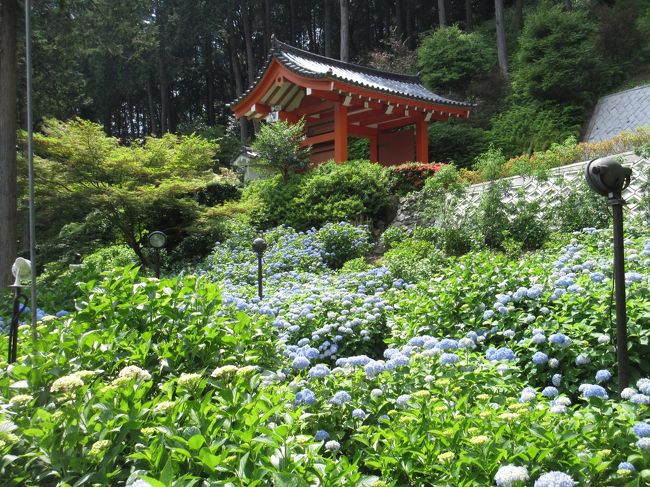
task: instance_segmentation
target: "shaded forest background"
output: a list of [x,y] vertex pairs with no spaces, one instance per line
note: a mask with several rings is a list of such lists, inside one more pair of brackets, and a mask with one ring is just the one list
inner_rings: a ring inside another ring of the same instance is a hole
[[[589,77],[582,93],[567,92],[567,100],[551,100],[581,107],[577,112],[559,114],[562,124],[575,130],[598,94],[621,83],[644,66],[648,41],[643,29],[649,24],[648,2],[637,0],[589,2],[548,2],[452,0],[371,0],[367,1],[331,0],[222,0],[218,1],[152,0],[50,0],[34,2],[34,54],[35,120],[52,117],[64,120],[76,116],[102,123],[107,134],[127,140],[168,132],[187,133],[211,127],[210,136],[224,135],[231,117],[228,105],[253,82],[269,53],[271,36],[307,50],[332,57],[347,56],[350,61],[392,71],[424,71],[424,80],[434,90],[479,102],[479,109],[467,130],[492,128],[494,116],[512,105],[513,90],[506,72],[497,68],[495,6],[503,5],[507,63],[517,65],[520,37],[529,12],[552,11],[554,4],[561,7],[566,14],[580,12],[583,32],[592,41],[582,56],[594,55],[603,65],[581,67],[581,53],[575,53],[575,72],[586,71]],[[444,25],[455,25],[464,33],[473,33],[476,46],[469,57],[464,44],[452,32],[428,53],[424,51],[426,35]],[[455,61],[466,74],[451,80],[435,78],[441,60],[449,70]],[[484,150],[484,136],[473,131],[468,139]],[[222,142],[223,162],[238,149]],[[241,134],[243,141],[251,137],[251,127],[244,127]],[[346,31],[349,36],[349,49],[340,49]],[[341,10],[349,12],[348,22],[341,23]],[[556,73],[570,83],[571,72]],[[440,60],[439,45],[449,44]],[[451,159],[443,149],[437,160]],[[24,108],[22,91],[18,105]],[[420,46],[420,63],[415,51]],[[566,27],[572,30],[576,19]],[[546,77],[545,72],[531,75]]]

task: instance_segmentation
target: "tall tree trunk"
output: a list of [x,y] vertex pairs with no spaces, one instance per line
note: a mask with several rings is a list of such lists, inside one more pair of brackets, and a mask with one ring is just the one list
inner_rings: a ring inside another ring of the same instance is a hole
[[564,0],[565,9],[568,11],[571,11],[572,9],[572,5],[571,0]]
[[215,123],[214,104],[214,80],[213,57],[212,34],[207,34],[205,40],[205,61],[206,83],[206,108],[208,125],[212,127]]
[[256,72],[253,48],[252,30],[250,14],[249,13],[249,1],[244,1],[241,5],[241,9],[244,38],[247,63],[247,72],[249,85],[252,85],[254,81]]
[[332,7],[331,0],[324,0],[324,56],[332,58]]
[[495,15],[496,23],[497,45],[498,63],[501,76],[506,80],[508,77],[508,69],[507,54],[505,33],[503,5],[503,0],[495,0]]
[[16,103],[17,67],[16,54],[17,16],[17,0],[0,0],[0,288],[8,286],[12,281],[11,267],[16,256],[17,246],[17,199],[16,188],[17,184],[16,151],[17,108]]
[[403,23],[402,0],[395,0],[395,15],[396,29],[398,37],[403,41],[404,30]]
[[415,30],[412,1],[406,0],[405,27],[406,38],[409,49],[413,49],[416,47],[415,42],[416,38]]
[[521,30],[523,26],[523,0],[516,0],[515,3],[515,19],[516,27],[517,31],[521,31]]
[[466,30],[471,30],[473,25],[472,16],[473,15],[472,8],[472,0],[465,0],[465,26]]
[[159,74],[160,95],[161,99],[161,106],[160,121],[161,135],[167,133],[169,130],[169,93],[167,75],[165,68],[165,62],[163,58],[163,49],[161,44],[158,62]]
[[271,48],[271,38],[272,34],[271,25],[271,9],[270,0],[264,0],[264,25],[265,33],[264,31],[265,51],[267,54]]
[[349,24],[349,0],[340,0],[340,60],[345,62],[349,61],[349,49],[350,45]]
[[[244,90],[242,80],[242,75],[241,70],[236,52],[236,48],[232,41],[229,41],[228,46],[230,53],[230,57],[232,73],[235,83],[236,94],[238,97],[242,95]],[[248,140],[248,124],[244,117],[239,119],[240,133],[240,140],[243,146]]]
[[439,27],[443,27],[447,26],[447,22],[446,9],[445,0],[437,0],[438,9]]
[[147,95],[149,122],[149,126],[148,135],[154,135],[157,133],[156,124],[156,120],[154,107],[153,94],[153,82],[150,75],[147,85]]
[[291,44],[294,44],[297,38],[298,30],[296,21],[297,13],[296,4],[295,0],[289,0],[289,16],[290,36],[290,40]]

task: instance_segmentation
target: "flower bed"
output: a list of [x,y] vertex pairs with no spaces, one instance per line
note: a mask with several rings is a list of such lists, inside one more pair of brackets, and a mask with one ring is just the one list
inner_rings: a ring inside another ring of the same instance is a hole
[[[515,259],[491,252],[475,252],[439,263],[430,280],[407,283],[380,266],[361,272],[336,272],[323,263],[314,234],[279,230],[269,250],[265,298],[257,299],[254,281],[254,254],[232,242],[219,245],[211,262],[199,274],[159,280],[141,278],[134,269],[118,270],[101,281],[86,284],[76,312],[62,318],[45,317],[39,328],[38,355],[29,356],[29,329],[21,328],[21,358],[11,367],[0,361],[0,453],[3,483],[7,485],[188,485],[206,480],[216,485],[495,485],[504,486],[643,485],[650,476],[650,383],[647,357],[650,334],[650,233],[644,225],[628,225],[627,271],[630,354],[634,370],[633,386],[617,394],[611,301],[611,230],[588,230],[558,238],[553,246]],[[327,232],[362,235],[344,225]]]

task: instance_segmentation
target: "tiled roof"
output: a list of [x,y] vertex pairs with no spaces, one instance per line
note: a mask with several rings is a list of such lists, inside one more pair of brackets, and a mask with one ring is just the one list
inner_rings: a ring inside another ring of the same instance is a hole
[[325,57],[305,51],[273,39],[272,48],[267,62],[256,79],[254,85],[250,87],[248,91],[234,101],[232,105],[236,105],[244,99],[261,79],[274,57],[288,69],[302,76],[314,78],[339,80],[347,83],[383,93],[400,96],[412,99],[447,105],[471,108],[473,104],[449,99],[432,92],[423,86],[419,76],[414,76],[385,72]]

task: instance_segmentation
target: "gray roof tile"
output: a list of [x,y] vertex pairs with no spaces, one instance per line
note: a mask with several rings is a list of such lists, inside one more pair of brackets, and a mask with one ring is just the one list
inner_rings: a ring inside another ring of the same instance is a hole
[[275,58],[288,69],[300,75],[315,78],[333,79],[383,93],[391,94],[417,100],[453,106],[471,108],[473,104],[449,99],[432,92],[422,85],[419,76],[414,76],[385,72],[340,61],[311,53],[283,43],[273,39],[272,49],[267,62],[261,71],[254,84],[247,92],[234,101],[232,105],[238,104],[250,93],[270,64],[271,60]]

